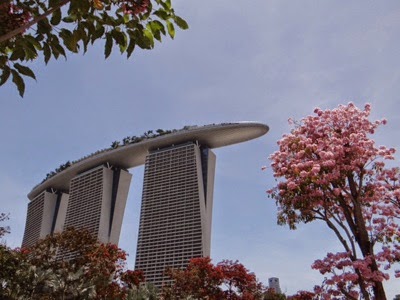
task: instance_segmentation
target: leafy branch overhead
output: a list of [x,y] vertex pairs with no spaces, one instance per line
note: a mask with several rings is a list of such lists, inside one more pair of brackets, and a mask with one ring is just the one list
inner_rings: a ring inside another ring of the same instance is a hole
[[175,35],[175,25],[182,29],[188,29],[186,21],[176,15],[170,0],[21,0],[7,0],[0,3],[0,86],[10,80],[15,84],[21,97],[25,94],[25,86],[24,77],[30,77],[36,80],[35,73],[25,64],[42,56],[46,65],[52,58],[57,59],[62,56],[66,58],[68,52],[77,53],[81,51],[86,52],[89,46],[100,40],[104,40],[104,52],[105,58],[109,57],[115,47],[119,49],[121,54],[125,53],[129,59],[136,46],[142,49],[153,49],[156,40],[162,42],[162,36],[168,35],[173,39]]

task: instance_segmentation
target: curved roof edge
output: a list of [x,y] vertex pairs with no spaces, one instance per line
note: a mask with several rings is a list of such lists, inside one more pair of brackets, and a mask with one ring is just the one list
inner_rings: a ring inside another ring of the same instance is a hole
[[73,164],[64,170],[36,186],[32,190],[28,195],[28,199],[32,200],[43,191],[50,188],[67,191],[69,188],[70,180],[77,175],[100,165],[108,163],[115,166],[126,169],[132,168],[141,165],[145,163],[145,159],[149,151],[170,146],[184,143],[190,141],[198,141],[199,144],[212,148],[217,148],[243,142],[260,137],[269,131],[269,127],[264,124],[256,122],[237,122],[235,123],[225,123],[200,126],[201,127],[193,126],[188,129],[144,140],[140,142],[118,147],[118,148],[96,154]]

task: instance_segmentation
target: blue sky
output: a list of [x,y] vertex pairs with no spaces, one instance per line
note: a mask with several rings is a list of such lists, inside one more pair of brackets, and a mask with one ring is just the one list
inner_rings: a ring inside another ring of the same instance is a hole
[[[175,0],[176,13],[189,21],[189,31],[178,31],[173,42],[167,38],[152,51],[137,51],[130,60],[120,56],[116,48],[108,61],[104,59],[102,47],[94,47],[85,55],[69,55],[68,60],[52,61],[46,67],[42,61],[32,63],[38,82],[27,80],[25,99],[20,99],[11,83],[0,88],[0,155],[2,159],[0,171],[1,211],[10,212],[12,233],[5,238],[10,246],[19,246],[22,238],[28,201],[26,195],[48,172],[68,160],[72,160],[110,145],[112,141],[158,128],[171,129],[188,125],[253,120],[270,125],[270,132],[260,139],[215,150],[217,157],[211,252],[215,262],[225,259],[237,259],[256,274],[265,284],[270,276],[280,277],[282,291],[292,294],[301,289],[310,289],[323,278],[309,267],[315,259],[324,257],[326,252],[340,250],[332,234],[320,224],[307,224],[294,231],[276,225],[276,208],[274,202],[267,198],[265,191],[275,185],[271,170],[261,171],[261,166],[269,164],[267,157],[277,149],[276,142],[289,129],[287,118],[299,119],[311,113],[315,107],[330,108],[352,101],[361,107],[368,102],[372,104],[373,119],[386,117],[389,123],[376,133],[377,143],[400,149],[399,131],[400,41],[400,1],[267,1],[263,0],[241,1],[188,1]],[[133,267],[137,235],[143,168],[132,169],[133,178],[122,230],[120,246],[130,253],[129,266]],[[388,300],[400,292],[398,279],[392,279],[386,284]]]

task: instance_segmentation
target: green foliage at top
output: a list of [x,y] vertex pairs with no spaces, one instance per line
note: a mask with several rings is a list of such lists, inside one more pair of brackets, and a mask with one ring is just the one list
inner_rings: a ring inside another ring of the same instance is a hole
[[16,86],[21,97],[25,94],[25,86],[24,77],[29,77],[36,80],[36,75],[26,64],[42,57],[46,65],[51,59],[66,58],[68,53],[86,52],[90,46],[99,41],[103,41],[105,59],[110,56],[114,48],[130,57],[136,47],[143,49],[152,49],[157,41],[162,42],[162,36],[168,35],[173,39],[175,35],[175,25],[182,29],[187,29],[188,25],[185,20],[176,15],[170,0],[25,0],[5,0],[0,3],[0,86],[11,79]]

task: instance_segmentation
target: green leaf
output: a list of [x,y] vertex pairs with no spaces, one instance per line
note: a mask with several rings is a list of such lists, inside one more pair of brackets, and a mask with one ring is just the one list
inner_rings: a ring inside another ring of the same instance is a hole
[[170,10],[171,8],[171,1],[169,0],[165,0],[167,1],[160,1],[160,3],[165,10]]
[[15,70],[11,70],[12,76],[12,80],[13,82],[16,86],[19,92],[19,94],[22,98],[24,95],[25,89],[25,85],[24,81],[17,71]]
[[160,19],[165,20],[169,19],[169,14],[163,10],[159,9],[160,10],[155,11],[153,14],[159,17]]
[[[60,54],[60,51],[58,50],[56,45],[58,44],[50,44],[51,49],[54,57],[55,59],[59,59],[58,58]],[[59,43],[58,46],[60,46]]]
[[[115,29],[110,32],[112,36],[118,45],[119,44],[122,42],[123,42],[123,37],[121,36],[121,32]],[[119,29],[118,27],[117,29]]]
[[136,45],[143,49],[151,49],[151,40],[145,36],[144,31],[142,30],[137,29],[135,30],[134,30],[131,36],[131,37],[135,39]]
[[76,21],[77,19],[77,15],[73,14],[71,15],[70,15],[66,17],[63,18],[63,21],[67,23],[72,23]]
[[10,75],[11,71],[9,67],[8,66],[4,66],[2,73],[2,75],[0,77],[0,86],[2,86],[8,79]]
[[186,21],[179,17],[180,16],[175,16],[174,19],[175,23],[179,26],[178,27],[184,30],[188,29],[189,27]]
[[151,30],[154,36],[157,40],[161,42],[161,34],[162,32],[164,36],[166,33],[165,29],[163,25],[160,21],[156,20],[154,21],[150,21],[147,25],[146,27]]
[[7,64],[8,58],[7,56],[0,56],[0,68],[1,70],[3,66],[5,66],[6,62]]
[[35,74],[34,73],[30,68],[19,64],[20,63],[15,63],[14,66],[18,71],[19,73],[32,78],[36,80]]
[[80,7],[79,3],[80,4],[79,2],[75,0],[71,0],[70,3],[68,10],[68,14],[71,15],[71,14],[76,12],[79,11],[79,5]]
[[130,15],[128,14],[124,14],[123,19],[125,24],[128,23],[130,19]]
[[160,21],[157,20],[149,22],[151,25],[152,30],[157,30],[161,31],[165,36],[166,32],[164,26]]
[[130,36],[130,39],[129,44],[126,51],[127,51],[127,58],[129,58],[134,50],[136,43],[136,39],[132,36]]
[[167,29],[169,34],[172,39],[174,38],[175,34],[175,29],[173,23],[172,23],[168,20],[166,21],[167,25]]
[[88,21],[84,21],[80,23],[87,29],[88,35],[88,36],[92,35],[95,31],[96,29],[94,25],[92,20]]
[[37,24],[37,33],[40,34],[46,34],[51,32],[52,28],[48,21],[48,19],[42,19],[44,20],[40,20]]
[[41,50],[42,48],[42,47],[40,43],[36,38],[31,35],[24,35],[24,40],[25,38],[26,42],[28,42],[33,45],[35,49]]
[[60,45],[58,37],[56,35],[52,35],[50,41],[49,39],[49,44],[51,48],[53,55],[57,60],[60,54],[64,56],[66,59],[66,54],[64,48]]
[[104,51],[105,55],[105,58],[108,58],[110,56],[112,49],[113,44],[113,40],[112,36],[108,31],[106,34],[105,53]]
[[86,33],[82,36],[82,40],[84,48],[84,53],[88,52],[87,51],[87,47],[89,43],[90,39],[86,34]]
[[51,57],[51,51],[50,46],[46,43],[44,43],[43,47],[44,59],[46,64],[47,64]]
[[25,59],[25,52],[23,48],[21,47],[17,47],[12,53],[9,59],[9,60],[14,61],[20,59],[21,61]]
[[120,47],[120,50],[122,54],[126,49],[128,45],[128,40],[126,34],[118,30],[120,28],[116,28],[116,30],[111,31],[112,36],[116,42]]
[[65,57],[66,59],[66,54],[64,49],[60,44],[56,44],[55,47],[57,49],[58,53]]
[[120,32],[120,36],[122,39],[120,43],[119,42],[120,50],[121,54],[125,52],[128,46],[128,38],[126,34],[122,32]]
[[28,40],[26,40],[22,42],[22,46],[25,53],[25,59],[28,60],[32,60],[36,59],[38,55],[35,46]]
[[35,39],[39,42],[43,41],[44,39],[44,35],[42,34],[37,34],[35,37]]
[[143,29],[144,36],[148,41],[148,45],[151,49],[152,48],[154,47],[154,37],[151,31],[147,29],[145,29],[144,31]]
[[77,53],[78,51],[78,43],[77,34],[73,34],[68,30],[64,28],[60,30],[60,36],[63,40],[64,44],[67,48],[69,51]]
[[58,5],[60,1],[61,0],[49,0],[49,8],[52,8]]
[[95,30],[95,31],[91,37],[91,43],[93,44],[94,41],[99,38],[102,37],[105,31],[105,30],[104,26],[102,26]]
[[73,35],[77,42],[82,41],[84,48],[84,53],[88,52],[87,51],[87,46],[90,40],[90,39],[85,29],[85,25],[81,23],[77,26],[79,27],[74,31]]
[[55,26],[59,24],[61,20],[62,15],[61,13],[61,9],[58,9],[54,11],[52,15],[50,23]]

